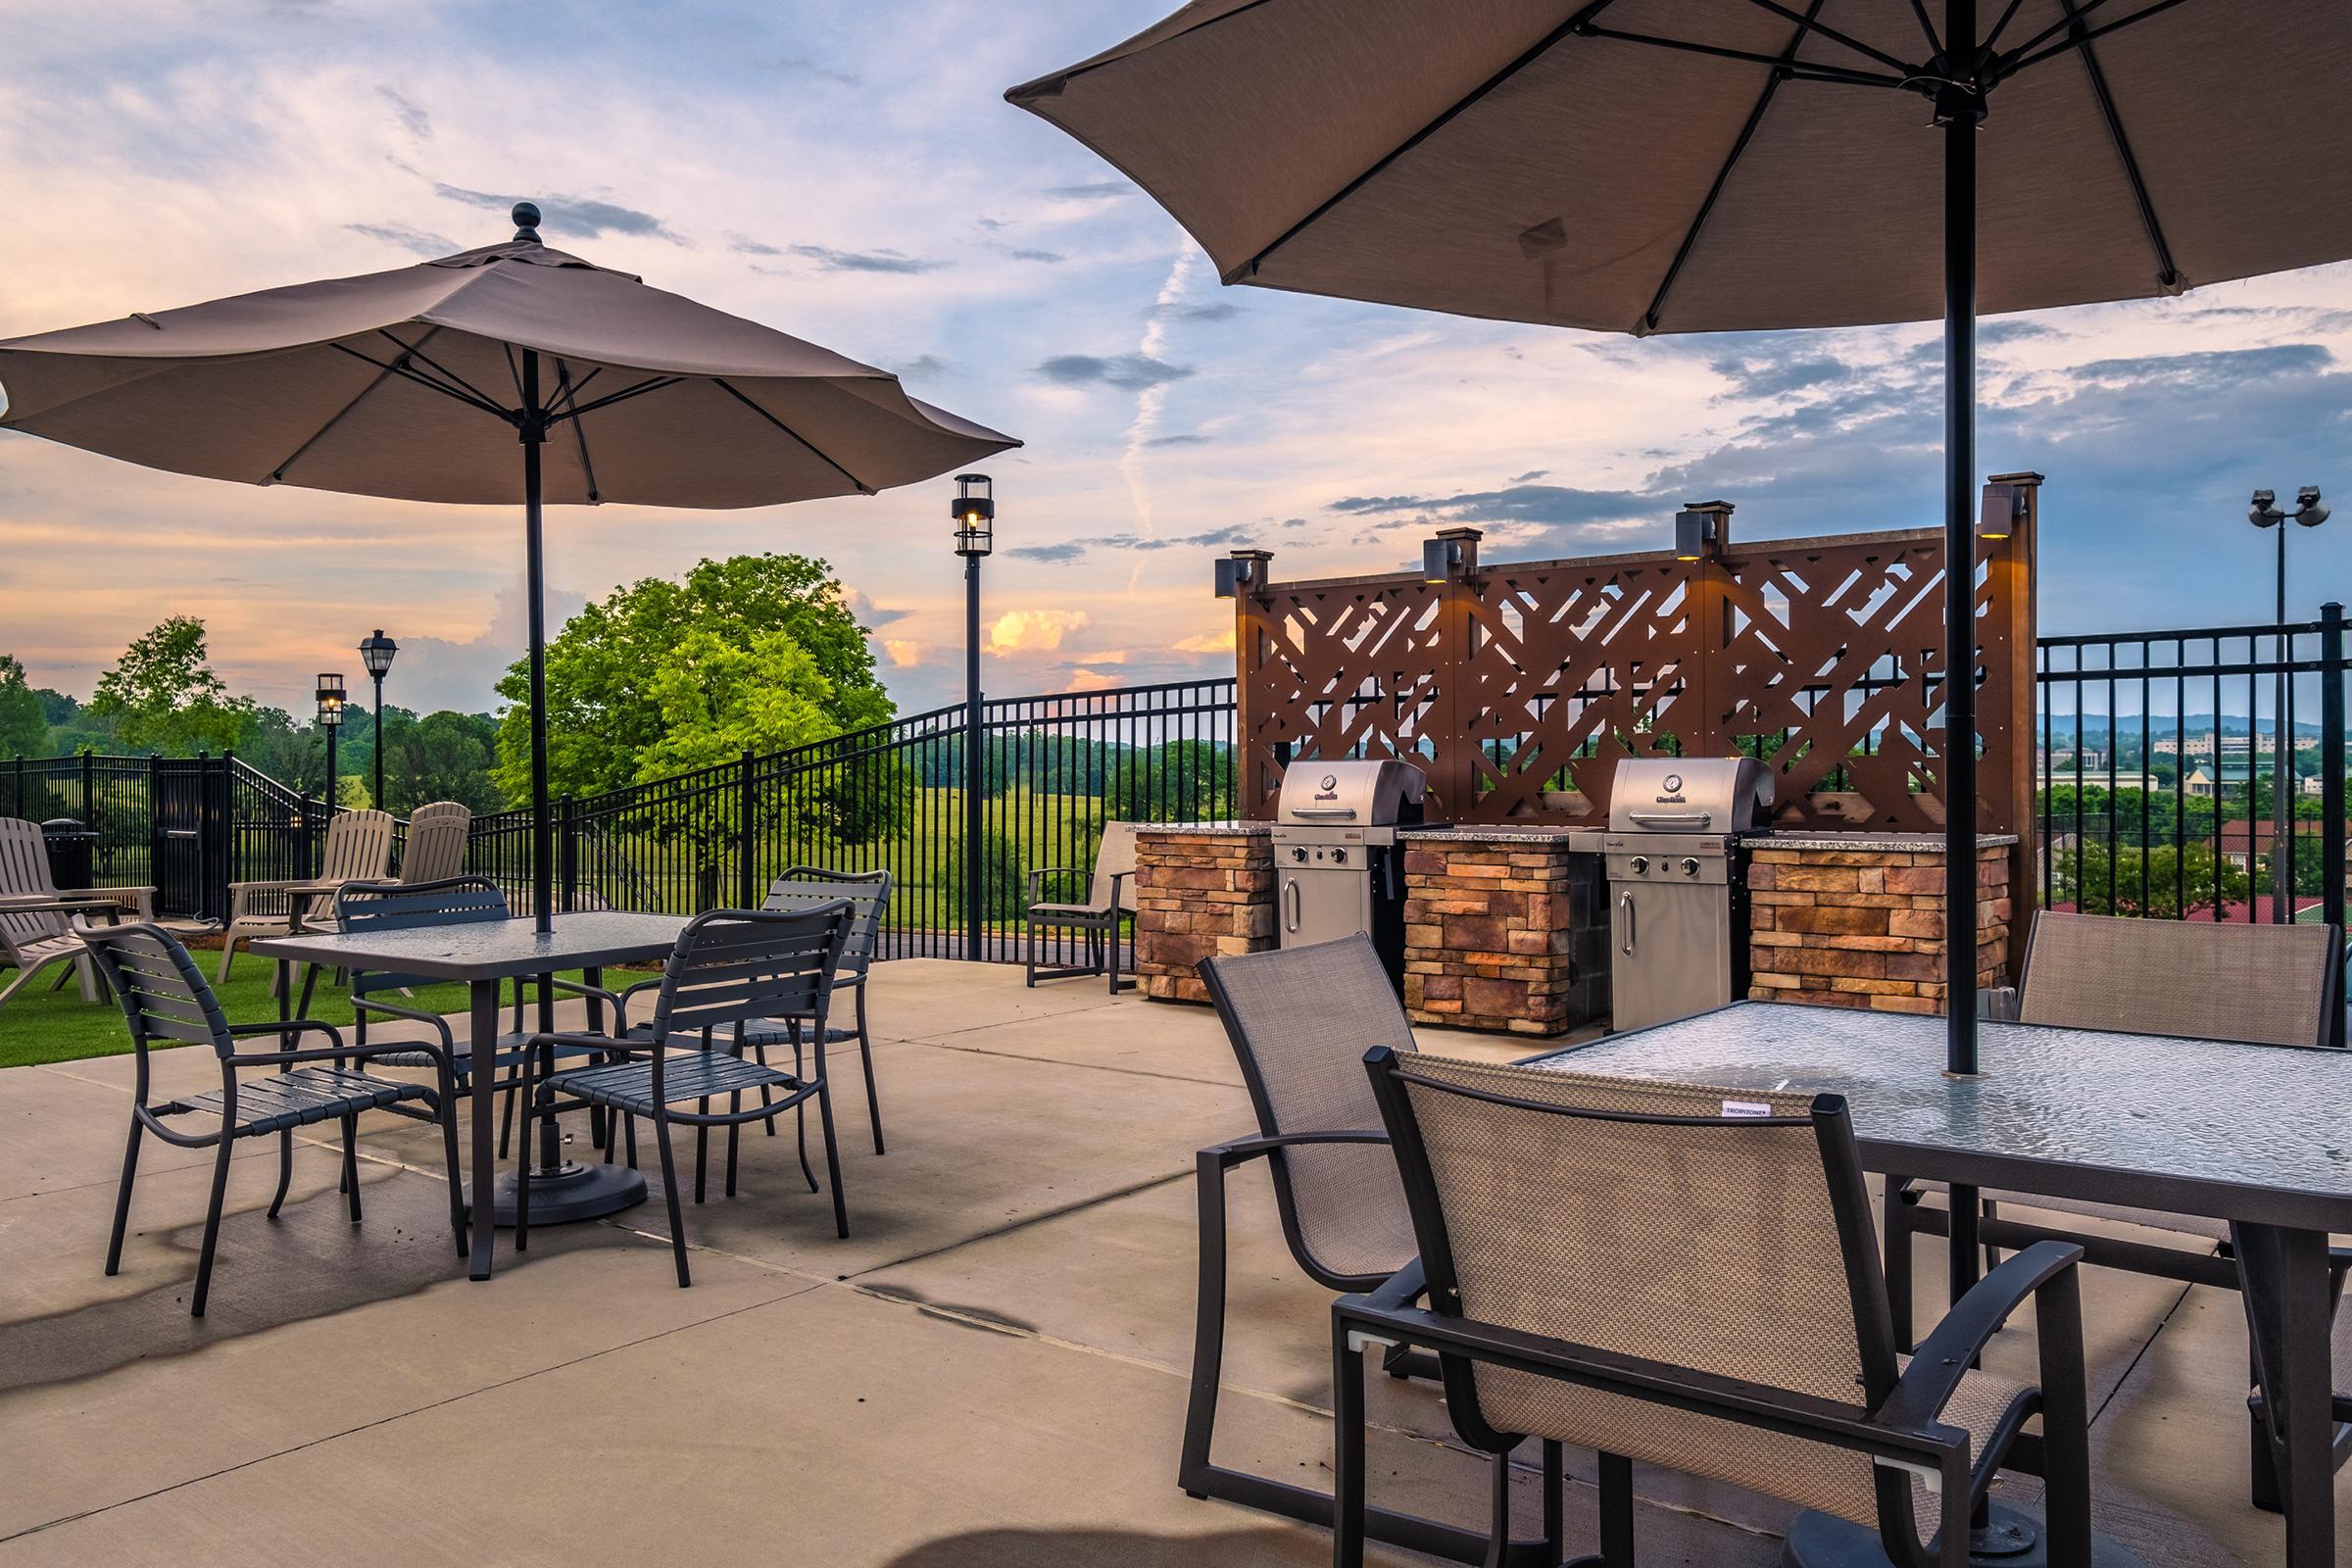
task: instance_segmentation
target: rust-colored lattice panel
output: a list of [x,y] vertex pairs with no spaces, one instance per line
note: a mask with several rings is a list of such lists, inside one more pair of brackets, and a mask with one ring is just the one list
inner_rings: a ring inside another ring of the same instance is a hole
[[[1663,554],[1483,566],[1451,585],[1395,576],[1273,586],[1240,605],[1243,794],[1254,815],[1272,814],[1282,769],[1294,758],[1398,755],[1423,764],[1437,796],[1431,814],[1457,821],[1601,822],[1616,762],[1630,754],[1757,755],[1774,764],[1781,825],[1923,830],[1941,824],[1942,549],[1939,532],[1920,530],[1738,546],[1719,559],[1688,563]],[[2018,828],[2013,747],[2029,731],[2013,644],[2031,636],[2031,548],[2024,538],[1979,570],[1981,823],[1988,832]]]

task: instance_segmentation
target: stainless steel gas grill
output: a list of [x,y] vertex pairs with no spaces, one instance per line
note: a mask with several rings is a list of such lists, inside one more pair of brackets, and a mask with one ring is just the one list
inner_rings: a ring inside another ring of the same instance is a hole
[[1322,761],[1303,759],[1285,769],[1271,839],[1277,877],[1276,922],[1279,946],[1290,948],[1337,940],[1360,931],[1371,935],[1394,984],[1401,985],[1403,931],[1403,877],[1396,829],[1421,822],[1425,776],[1418,767],[1395,760]]
[[1774,797],[1772,774],[1753,759],[1627,759],[1618,763],[1612,787],[1609,825],[1602,842],[1611,905],[1611,989],[1613,1028],[1625,1030],[1684,1017],[1743,998],[1747,983],[1747,901],[1741,841],[1767,824]]

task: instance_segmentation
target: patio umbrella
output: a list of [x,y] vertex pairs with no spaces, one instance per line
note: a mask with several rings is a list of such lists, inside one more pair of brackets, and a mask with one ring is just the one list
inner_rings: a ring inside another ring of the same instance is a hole
[[552,900],[544,678],[543,505],[608,502],[699,509],[743,508],[875,491],[921,480],[1020,443],[910,397],[893,374],[543,245],[536,207],[518,203],[513,241],[387,271],[286,287],[0,342],[1,425],[146,466],[217,478],[443,503],[522,505],[529,615],[535,918],[547,931]]
[[[1211,254],[1223,280],[1494,318],[1636,333],[1838,326],[1943,318],[1946,361],[1946,671],[1974,669],[1975,321],[1978,314],[2153,296],[2352,256],[2352,121],[2323,109],[2296,113],[2293,92],[2352,73],[2352,4],[2321,0],[1200,0],[1125,42],[1006,95],[1094,149],[1163,204]],[[1944,682],[1947,867],[1973,865],[1977,793],[1975,733],[1973,681]],[[1973,954],[1949,943],[1949,1069],[1977,1071]],[[1947,930],[1975,929],[1974,878],[1948,876]]]

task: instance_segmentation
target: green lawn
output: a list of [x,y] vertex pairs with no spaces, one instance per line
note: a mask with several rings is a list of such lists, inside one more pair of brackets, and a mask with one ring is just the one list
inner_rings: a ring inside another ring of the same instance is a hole
[[[126,1026],[118,1003],[84,1004],[71,978],[62,991],[49,991],[53,969],[0,1009],[0,1068],[124,1054],[131,1048]],[[232,1023],[271,1019],[277,1015],[277,1002],[269,993],[270,963],[241,951],[234,960],[229,981],[216,988],[223,1012]],[[463,1011],[467,1005],[467,986],[452,984],[417,989],[413,999],[390,996],[394,1003],[445,1013]],[[353,1014],[347,994],[330,986],[322,975],[310,1007],[310,1016],[341,1028],[353,1022]],[[614,990],[649,975],[610,970],[606,979]],[[209,979],[218,960],[217,949],[192,954]]]

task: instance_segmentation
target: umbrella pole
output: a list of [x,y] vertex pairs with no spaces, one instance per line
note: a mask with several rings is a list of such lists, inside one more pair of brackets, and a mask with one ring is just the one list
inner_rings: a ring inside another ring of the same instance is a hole
[[544,412],[540,406],[538,355],[527,348],[520,356],[523,402],[520,428],[524,465],[526,569],[532,795],[532,845],[533,906],[536,930],[543,935],[552,930],[552,834],[550,817],[545,675],[545,594],[542,522],[543,491],[541,454],[545,436]]
[[[1977,913],[1977,802],[1975,592],[1976,543],[1972,504],[1976,482],[1977,134],[1983,114],[1981,100],[1949,89],[1944,120],[1944,212],[1946,420],[1945,528],[1946,624],[1943,775],[1945,808],[1947,1071],[1956,1076],[1974,1076],[1978,1069],[1976,1002]],[[1975,0],[1947,0],[1946,55],[1973,48],[1977,36]]]

